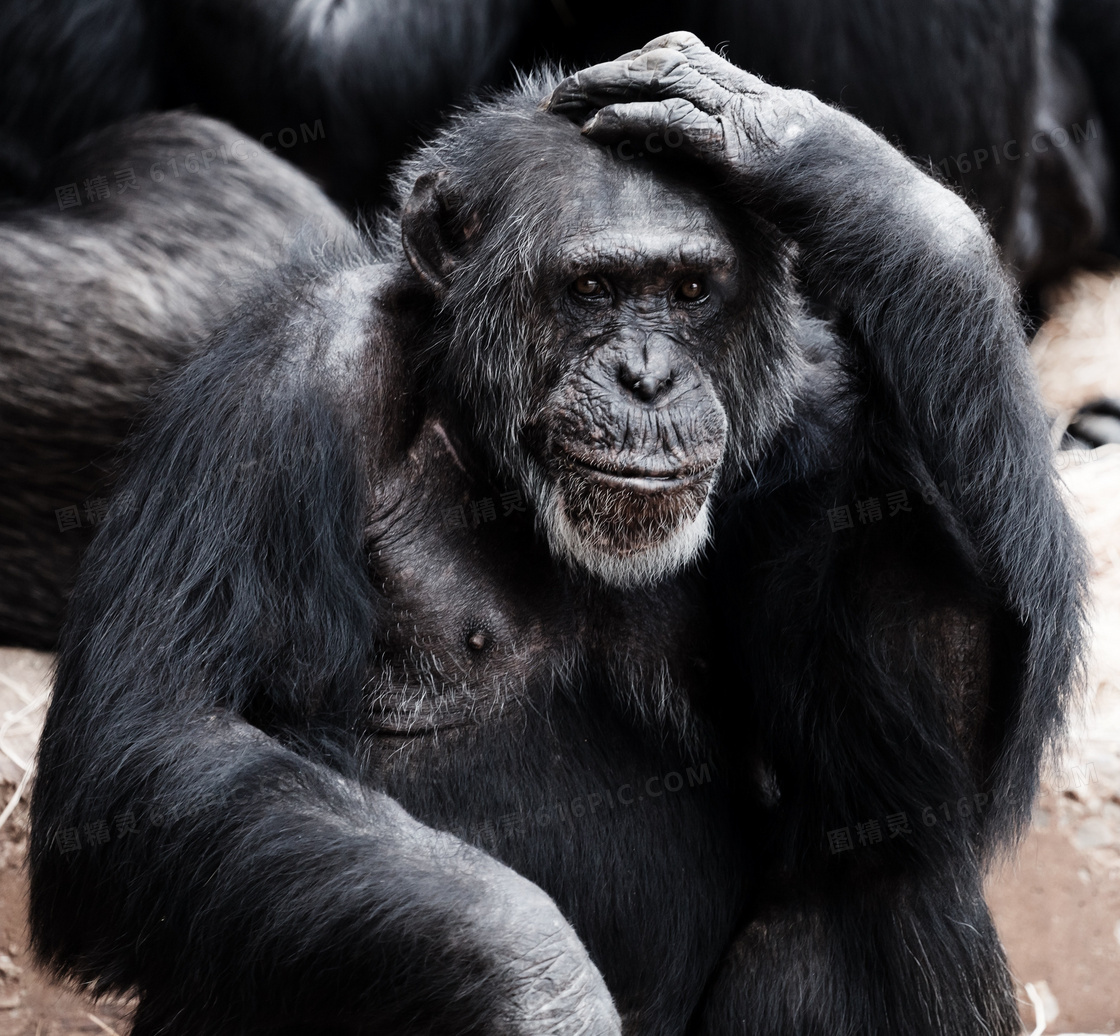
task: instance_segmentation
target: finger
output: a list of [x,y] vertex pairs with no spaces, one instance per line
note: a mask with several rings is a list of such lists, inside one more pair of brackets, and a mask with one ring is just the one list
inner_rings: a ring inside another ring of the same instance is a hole
[[[680,148],[684,153],[696,156],[724,150],[724,128],[720,119],[700,110],[683,98],[673,97],[665,100],[611,105],[602,108],[583,126],[582,133],[598,143],[617,145],[627,140],[631,141],[633,155],[641,156],[647,146],[651,152]],[[649,143],[656,137],[656,148]]]
[[649,82],[654,77],[631,68],[631,59],[621,59],[585,68],[564,79],[554,90],[547,104],[548,110],[562,114],[566,114],[618,101],[640,100],[648,96]]
[[704,43],[694,34],[687,31],[679,30],[662,35],[650,41],[640,49],[639,53],[646,53],[650,51],[664,49],[673,49],[682,51],[691,48],[707,49]]
[[655,50],[625,61],[608,62],[585,69],[566,79],[557,87],[548,103],[549,110],[567,114],[617,103],[674,97],[683,98],[702,110],[714,114],[728,101],[728,91],[700,72],[679,52],[668,50]]
[[553,92],[548,104],[549,110],[562,113],[575,109],[598,107],[611,103],[645,99],[659,95],[661,81],[687,62],[682,55],[666,51],[658,56],[636,55],[591,66],[564,79]]

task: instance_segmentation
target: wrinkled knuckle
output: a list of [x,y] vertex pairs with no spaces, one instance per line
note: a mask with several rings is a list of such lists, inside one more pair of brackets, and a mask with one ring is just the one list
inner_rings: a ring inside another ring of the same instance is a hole
[[683,30],[679,30],[668,34],[664,38],[667,45],[677,47],[684,47],[702,45],[701,40],[692,32]]
[[618,1033],[618,1017],[608,991],[574,931],[565,922],[545,931],[538,931],[522,953],[508,962],[514,991],[513,1005],[519,1021],[519,1030],[536,1034],[544,1033],[571,1036],[587,1036],[591,1033]]
[[525,976],[521,998],[522,1020],[529,1032],[554,1036],[608,1036],[619,1033],[619,1019],[609,995],[592,967],[588,965],[572,969],[556,968],[544,975],[538,972]]
[[687,60],[678,52],[663,49],[659,49],[640,54],[630,62],[630,69],[634,71],[653,72],[664,75],[682,67],[687,67]]
[[682,98],[672,98],[663,103],[667,118],[677,124],[691,124],[699,115],[697,109],[688,101]]

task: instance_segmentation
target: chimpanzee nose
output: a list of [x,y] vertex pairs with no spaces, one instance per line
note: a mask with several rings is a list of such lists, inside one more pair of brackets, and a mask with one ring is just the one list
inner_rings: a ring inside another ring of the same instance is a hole
[[634,355],[621,360],[618,371],[618,381],[622,387],[643,403],[655,402],[672,385],[672,370],[670,356],[668,350],[659,348],[651,348],[647,345],[640,355]]
[[667,378],[661,378],[651,373],[644,373],[635,379],[631,371],[626,371],[623,377],[623,382],[638,399],[646,403],[654,401],[661,393],[668,380]]

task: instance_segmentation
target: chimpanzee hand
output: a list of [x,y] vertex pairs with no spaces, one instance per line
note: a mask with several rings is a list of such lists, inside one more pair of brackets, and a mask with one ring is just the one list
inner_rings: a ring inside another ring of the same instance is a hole
[[465,919],[486,952],[499,963],[500,980],[505,987],[503,1006],[499,1007],[499,1033],[516,1036],[620,1036],[620,1019],[604,980],[577,935],[550,897],[534,884],[485,855],[465,848],[461,855],[462,877],[482,881],[487,893],[471,905]]
[[843,117],[807,92],[773,87],[722,58],[691,33],[675,31],[615,60],[587,68],[563,80],[545,104],[549,110],[584,120],[583,132],[598,143],[614,144],[628,138],[638,141],[656,136],[669,145],[724,171],[730,178],[765,171],[767,156],[778,153],[801,135],[809,124],[828,117]]

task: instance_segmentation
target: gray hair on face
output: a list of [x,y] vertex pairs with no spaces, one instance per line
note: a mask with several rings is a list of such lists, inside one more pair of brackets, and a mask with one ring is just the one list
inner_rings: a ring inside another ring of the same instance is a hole
[[555,483],[541,478],[533,478],[531,482],[539,519],[553,556],[575,568],[588,572],[610,586],[623,588],[652,584],[678,571],[699,557],[710,539],[710,509],[707,498],[692,518],[669,529],[651,545],[624,553],[605,549],[582,534],[567,516],[559,488]]

